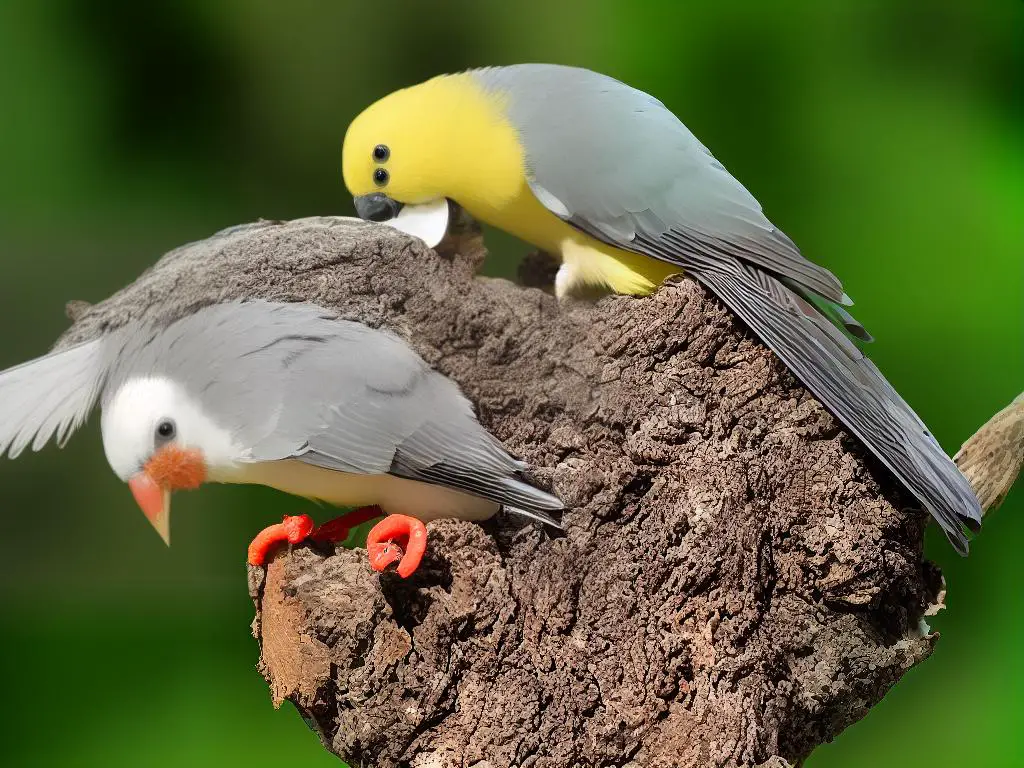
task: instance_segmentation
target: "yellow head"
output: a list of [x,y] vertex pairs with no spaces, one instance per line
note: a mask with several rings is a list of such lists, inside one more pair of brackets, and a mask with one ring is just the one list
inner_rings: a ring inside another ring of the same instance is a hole
[[479,199],[491,204],[516,193],[524,180],[523,155],[516,133],[508,123],[500,98],[483,91],[469,73],[436,77],[421,84],[392,93],[367,108],[351,124],[346,132],[342,153],[343,176],[361,217],[373,220],[386,220],[394,217],[403,205],[425,204],[442,198],[452,199],[473,212]]

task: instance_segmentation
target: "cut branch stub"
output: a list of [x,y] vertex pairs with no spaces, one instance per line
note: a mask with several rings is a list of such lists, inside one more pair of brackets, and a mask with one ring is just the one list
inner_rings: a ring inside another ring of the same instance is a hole
[[983,509],[987,512],[1000,506],[1016,481],[1024,464],[1024,393],[1021,393],[1015,400],[996,414],[965,442],[955,457],[956,462],[975,490]]

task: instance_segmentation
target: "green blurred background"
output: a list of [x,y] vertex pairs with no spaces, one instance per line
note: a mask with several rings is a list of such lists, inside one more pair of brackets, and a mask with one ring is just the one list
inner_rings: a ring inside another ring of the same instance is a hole
[[[838,272],[857,301],[857,315],[878,338],[872,357],[950,451],[1024,388],[1024,4],[1017,2],[680,3],[438,2],[361,2],[0,0],[0,369],[43,353],[65,326],[66,299],[102,300],[175,245],[257,217],[283,218],[352,212],[338,168],[343,128],[364,105],[398,87],[465,66],[533,61],[572,63],[603,71],[660,96],[761,200],[769,214],[810,256]],[[20,766],[337,766],[289,706],[275,712],[258,672],[242,558],[252,533],[300,504],[267,490],[213,487],[177,500],[173,549],[165,549],[104,462],[95,421],[65,449],[0,463],[0,678],[6,700],[0,724],[0,764]],[[1024,488],[1018,487],[963,560],[932,530],[928,550],[949,579],[949,608],[934,621],[943,636],[933,657],[903,680],[868,717],[811,757],[812,766],[1024,766]],[[510,274],[524,246],[495,236],[491,273]]]

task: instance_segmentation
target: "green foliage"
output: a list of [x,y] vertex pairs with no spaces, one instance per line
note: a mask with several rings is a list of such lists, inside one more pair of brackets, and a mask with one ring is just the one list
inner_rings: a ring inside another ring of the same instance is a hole
[[[853,312],[877,338],[871,355],[950,451],[1024,388],[1024,111],[1024,4],[980,2],[610,3],[494,2],[285,3],[257,0],[120,3],[113,0],[7,0],[0,4],[0,293],[0,368],[42,353],[63,328],[66,299],[103,299],[175,245],[260,216],[282,218],[352,211],[340,174],[340,143],[346,124],[366,103],[395,88],[465,66],[533,60],[580,64],[618,76],[664,100],[762,201],[767,212],[813,258],[835,270],[858,303]],[[166,550],[106,466],[94,425],[65,449],[0,464],[0,535],[9,543],[0,562],[0,668],[11,701],[0,724],[1,762],[21,766],[337,766],[290,708],[274,711],[257,671],[242,557],[251,534],[286,513],[308,511],[321,521],[327,512],[263,489],[213,488],[177,499],[173,549]],[[1024,491],[1018,486],[962,561],[935,531],[927,550],[947,574],[950,607],[933,622],[943,635],[933,658],[905,678],[867,718],[811,757],[809,767],[1023,765],[1024,609],[1019,552],[1024,540]],[[497,237],[490,272],[509,275],[524,246]]]

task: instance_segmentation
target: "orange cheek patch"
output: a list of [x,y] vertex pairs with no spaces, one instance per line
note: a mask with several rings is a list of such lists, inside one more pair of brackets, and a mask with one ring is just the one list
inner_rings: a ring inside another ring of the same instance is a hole
[[201,452],[193,449],[186,449],[171,444],[158,450],[146,465],[144,469],[153,481],[162,487],[174,490],[195,490],[206,480],[207,473],[205,461]]

